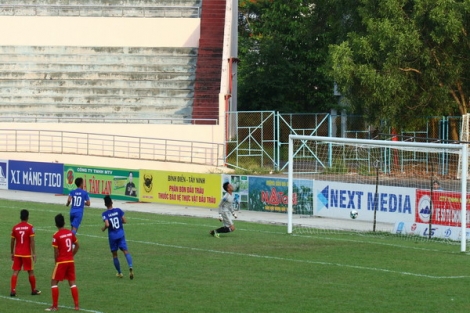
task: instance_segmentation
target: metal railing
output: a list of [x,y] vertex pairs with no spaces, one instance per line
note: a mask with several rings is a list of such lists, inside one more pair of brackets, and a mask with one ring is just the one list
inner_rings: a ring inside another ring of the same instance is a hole
[[60,154],[69,154],[130,159],[186,163],[214,166],[220,166],[224,164],[224,145],[219,143],[187,141],[140,137],[61,131],[39,130],[24,130],[0,129],[0,151],[9,152],[43,153]]
[[[54,5],[32,4],[0,4],[0,10],[5,11],[10,10],[12,16],[41,16],[45,15],[50,16],[77,16],[116,17],[144,17],[148,18],[163,17],[178,17],[173,13],[176,11],[180,12],[180,17],[201,17],[201,6],[167,6],[163,5],[159,6],[129,6],[97,5]],[[29,12],[21,12],[27,10]]]

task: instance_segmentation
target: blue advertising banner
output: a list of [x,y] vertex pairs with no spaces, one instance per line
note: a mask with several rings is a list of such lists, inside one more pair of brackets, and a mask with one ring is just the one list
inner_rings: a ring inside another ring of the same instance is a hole
[[8,182],[7,178],[8,170],[8,161],[6,160],[0,160],[0,189],[7,189],[8,187]]
[[18,190],[40,192],[62,194],[63,190],[63,176],[64,168],[63,164],[21,161],[10,160],[8,164],[8,189],[13,190]]

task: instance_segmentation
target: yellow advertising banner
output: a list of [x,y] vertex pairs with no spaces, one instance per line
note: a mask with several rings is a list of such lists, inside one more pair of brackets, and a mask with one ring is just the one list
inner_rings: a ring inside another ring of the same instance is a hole
[[221,175],[217,174],[208,174],[190,173],[148,170],[140,170],[139,174],[140,180],[140,186],[139,201],[146,202],[153,202],[180,205],[187,205],[214,208],[218,207],[221,197]]

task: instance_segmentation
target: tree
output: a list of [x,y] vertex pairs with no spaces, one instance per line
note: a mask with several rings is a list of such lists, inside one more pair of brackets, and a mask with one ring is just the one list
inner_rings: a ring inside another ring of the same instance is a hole
[[325,75],[324,67],[328,54],[328,25],[327,14],[319,9],[318,5],[314,5],[312,0],[241,0],[239,6],[240,17],[239,22],[239,53],[240,61],[238,69],[238,110],[277,110],[283,112],[323,112],[336,105],[336,101],[333,96],[333,81]]
[[361,0],[355,9],[357,21],[347,31],[347,35],[344,41],[330,47],[330,75],[337,83],[343,95],[348,98],[354,111],[359,114],[364,114],[368,121],[375,122],[387,118],[393,127],[401,128],[414,126],[417,116],[442,115],[459,115],[466,114],[470,105],[470,41],[468,35],[470,28],[470,0]]

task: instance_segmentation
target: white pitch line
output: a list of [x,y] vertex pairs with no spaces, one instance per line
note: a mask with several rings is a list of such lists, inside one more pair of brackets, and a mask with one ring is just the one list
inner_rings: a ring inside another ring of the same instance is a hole
[[[470,278],[470,276],[438,276],[407,272],[398,271],[380,268],[369,267],[354,265],[336,263],[319,261],[300,260],[298,259],[286,258],[270,256],[254,254],[248,254],[242,253],[199,248],[174,245],[163,244],[155,242],[151,242],[125,239],[129,242],[139,243],[141,244],[154,245],[169,248],[182,249],[194,251],[209,252],[213,253],[222,254],[241,256],[282,261],[310,264],[330,266],[334,266],[357,269],[381,272],[398,274],[403,275],[411,276],[428,278],[433,279],[457,279]],[[103,238],[98,236],[92,235],[81,235],[84,236],[96,238]]]
[[[24,299],[19,298],[15,297],[8,297],[0,295],[0,298],[6,299],[14,301],[24,302],[27,303],[31,303],[41,305],[50,306],[50,303],[41,302],[39,301],[35,301]],[[80,311],[95,313],[104,313],[104,312],[93,310],[83,309],[85,308],[80,307]],[[64,306],[59,306],[59,308],[74,309],[74,307]]]
[[[470,276],[437,276],[414,273],[396,271],[385,269],[344,264],[335,263],[318,261],[299,260],[277,257],[249,254],[212,250],[201,249],[199,248],[178,246],[174,245],[168,245],[152,242],[137,241],[128,239],[126,241],[133,242],[154,245],[165,247],[171,247],[181,249],[185,249],[197,251],[211,252],[215,253],[254,257],[272,259],[283,261],[287,261],[314,264],[336,266],[374,271],[393,273],[412,276],[436,279],[453,279],[470,278]],[[194,225],[189,223],[179,222],[162,222],[141,218],[134,218],[140,220],[149,221],[153,223],[162,225],[166,224],[189,225]],[[398,248],[403,248],[408,249],[409,247],[406,247],[392,244],[375,242],[365,241],[370,244],[384,245],[389,246],[395,246]],[[336,238],[322,237],[323,239],[344,241],[361,242],[365,242],[361,240],[340,239]],[[436,249],[421,248],[411,247],[412,250],[440,251]],[[82,234],[79,235],[98,238],[106,238],[104,237]],[[312,238],[315,236],[301,235],[293,235],[300,237],[308,237]],[[263,233],[284,234],[286,233],[270,232],[260,231]],[[238,228],[238,230],[247,231],[251,231],[248,229],[242,229]],[[48,210],[40,210],[44,212]]]
[[[389,246],[397,248],[424,251],[440,252],[443,251],[438,249],[432,248],[417,247],[409,246],[404,246],[397,244],[392,244],[384,242],[377,242],[364,240],[354,239],[341,238],[325,237],[321,234],[317,235],[307,234],[294,234],[291,236],[297,237],[310,238],[314,239],[317,238],[325,240],[339,241],[359,243],[364,243],[383,246]],[[126,229],[133,226],[148,225],[152,224],[159,225],[185,225],[201,227],[213,227],[213,225],[203,224],[195,224],[183,222],[168,222],[156,221],[151,219],[147,219],[139,218],[139,220],[145,221],[149,221],[149,223],[136,223],[126,224]],[[286,232],[263,231],[241,228],[237,228],[238,231],[243,231],[277,235],[286,235]],[[81,229],[94,227],[98,228],[102,226],[102,224],[95,224],[93,225],[87,224],[79,226]],[[51,229],[55,229],[55,226],[47,226],[39,228],[35,227],[36,231],[48,231]],[[460,251],[450,251],[447,253],[456,254],[460,254]],[[135,218],[130,219],[135,221]],[[79,232],[80,236],[83,233]],[[466,253],[470,255],[470,252]]]

